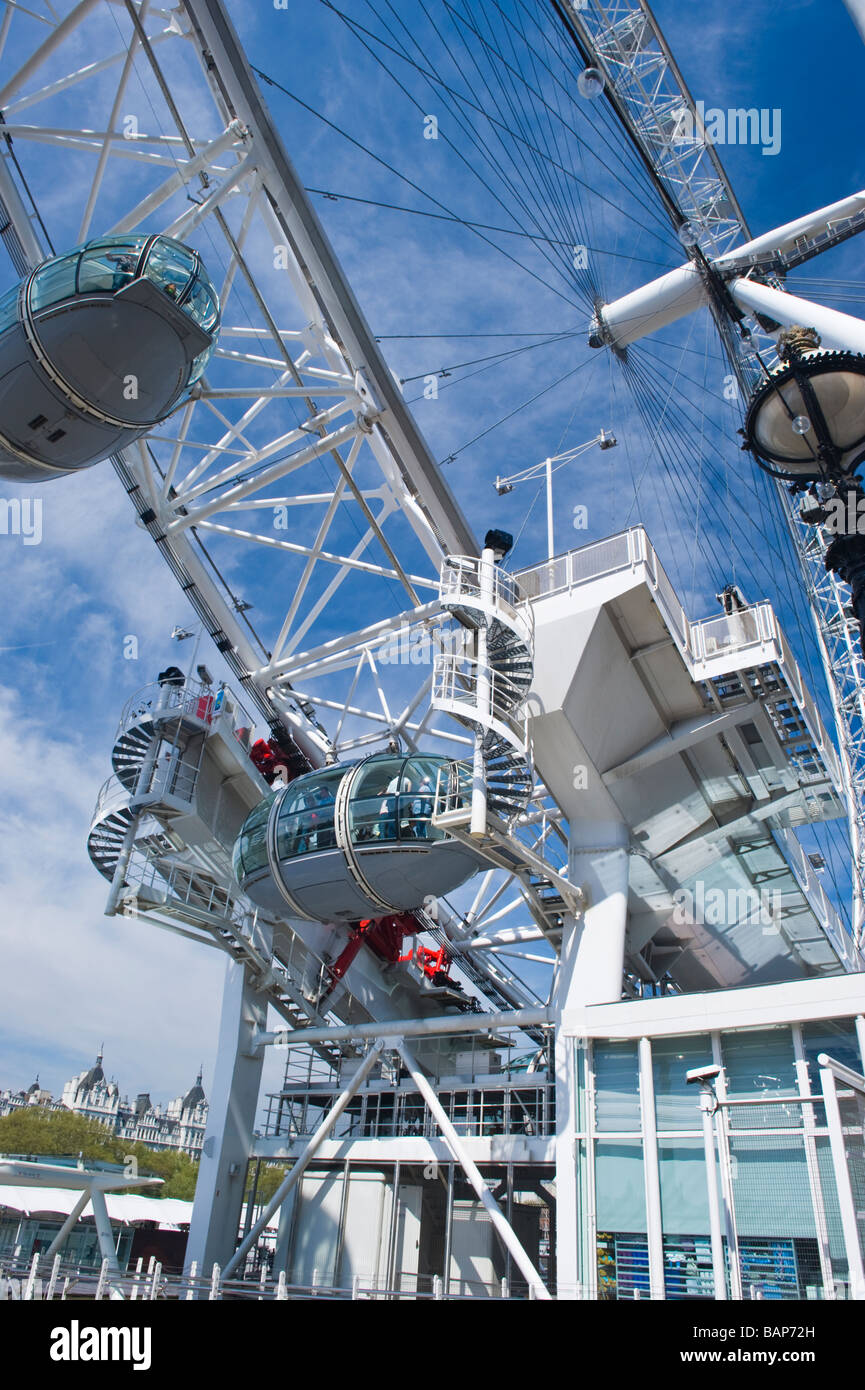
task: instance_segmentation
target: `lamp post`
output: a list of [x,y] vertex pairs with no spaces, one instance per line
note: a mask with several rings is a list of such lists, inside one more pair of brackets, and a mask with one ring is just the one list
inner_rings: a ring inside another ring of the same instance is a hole
[[558,455],[546,459],[506,478],[497,477],[494,485],[498,494],[502,496],[512,491],[516,484],[544,478],[546,487],[547,541],[548,560],[552,560],[555,555],[552,478],[554,472],[571,462],[596,445],[603,450],[614,448],[617,444],[616,436],[602,429],[594,438]]
[[860,626],[860,642],[865,653],[865,492],[855,472],[865,460],[865,355],[847,351],[820,351],[820,335],[812,328],[792,326],[778,335],[779,366],[758,385],[749,404],[742,433],[745,447],[765,471],[813,494],[817,504],[799,514],[806,523],[824,525],[833,537],[824,557],[826,567],[851,587],[852,608]]

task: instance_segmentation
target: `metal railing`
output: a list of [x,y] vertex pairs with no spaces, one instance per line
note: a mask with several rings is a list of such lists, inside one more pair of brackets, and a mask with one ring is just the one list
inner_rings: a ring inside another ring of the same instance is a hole
[[98,793],[91,824],[91,829],[112,814],[128,808],[130,797],[129,791],[120,781],[116,774],[112,774],[102,785]]
[[64,1261],[58,1254],[51,1263],[36,1255],[28,1263],[15,1258],[0,1262],[0,1300],[71,1300],[98,1301],[109,1298],[136,1301],[279,1301],[321,1299],[336,1301],[369,1300],[440,1300],[459,1301],[479,1297],[523,1300],[533,1298],[533,1291],[521,1281],[467,1279],[454,1273],[449,1281],[461,1291],[446,1290],[442,1275],[426,1275],[410,1270],[393,1272],[393,1283],[370,1275],[354,1274],[350,1283],[341,1283],[333,1276],[313,1268],[311,1282],[289,1282],[284,1272],[273,1278],[266,1256],[259,1267],[250,1259],[247,1278],[222,1279],[220,1265],[214,1264],[209,1273],[200,1273],[194,1261],[187,1272],[168,1271],[152,1256],[146,1269],[140,1257],[135,1269],[111,1273],[107,1259],[96,1265]]
[[218,692],[214,692],[211,687],[190,679],[181,685],[152,683],[144,687],[127,700],[122,710],[117,733],[117,737],[142,720],[172,713],[191,716],[207,724],[213,720]]
[[200,749],[198,760],[179,760],[168,754],[160,761],[155,761],[129,797],[136,805],[140,805],[145,797],[154,802],[165,796],[169,796],[185,802],[192,802],[197,778],[200,769],[201,751]]
[[699,667],[719,656],[737,657],[766,647],[770,649],[763,660],[778,662],[815,746],[837,785],[841,775],[837,755],[816,705],[804,685],[799,667],[779,626],[770,602],[761,601],[741,610],[693,622],[688,619],[672,585],[644,529],[639,526],[519,572],[518,581],[529,598],[539,598],[573,590],[602,577],[629,570],[643,569],[663,618],[674,637],[694,679],[706,677]]
[[482,718],[478,713],[479,686],[482,680],[487,684],[489,692],[489,718],[501,726],[515,739],[524,751],[527,746],[528,738],[527,715],[519,712],[525,701],[526,693],[524,689],[490,665],[483,665],[464,655],[449,653],[438,653],[434,667],[432,701],[436,708],[448,707],[456,714],[463,707],[467,721],[474,723]]
[[447,556],[441,565],[440,594],[443,606],[463,602],[469,610],[474,603],[485,612],[495,615],[496,609],[519,632],[528,647],[532,647],[534,631],[534,613],[527,593],[512,575],[495,564],[473,556]]

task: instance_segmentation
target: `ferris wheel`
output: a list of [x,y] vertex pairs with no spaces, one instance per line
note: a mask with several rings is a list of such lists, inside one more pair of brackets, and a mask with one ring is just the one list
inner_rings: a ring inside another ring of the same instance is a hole
[[[482,1006],[528,1007],[549,990],[564,913],[580,911],[580,890],[567,876],[567,824],[532,760],[525,702],[532,678],[531,574],[508,576],[534,535],[524,488],[498,503],[499,444],[552,456],[614,426],[620,463],[597,507],[603,534],[644,519],[666,540],[665,561],[696,602],[739,582],[777,593],[801,664],[809,665],[811,615],[825,672],[847,789],[854,937],[861,937],[865,842],[865,673],[843,571],[825,569],[826,536],[767,472],[739,470],[732,503],[730,451],[752,388],[776,369],[773,337],[802,320],[803,303],[780,289],[780,278],[865,226],[865,195],[858,194],[753,240],[714,145],[647,5],[633,0],[447,6],[447,15],[410,5],[357,15],[323,3],[320,23],[364,53],[365,73],[385,71],[422,151],[444,155],[422,175],[391,151],[373,116],[379,93],[352,89],[353,124],[314,108],[301,77],[253,64],[219,0],[184,0],[179,7],[87,0],[62,8],[46,1],[30,10],[7,2],[0,31],[3,237],[14,272],[1,305],[0,472],[14,481],[55,480],[108,457],[130,503],[210,637],[241,702],[270,735],[268,757],[290,774],[261,821],[273,865],[309,849],[301,815],[315,813],[318,848],[343,855],[345,900],[314,900],[314,883],[293,872],[257,889],[258,862],[235,859],[240,887],[267,912],[292,918],[373,923],[419,907],[445,881],[447,910],[416,921],[463,971]],[[443,304],[453,310],[446,258],[471,312],[453,328],[430,315],[404,334],[373,331],[314,207],[317,199],[341,244],[357,222],[361,240],[397,219],[432,220]],[[336,189],[306,185],[286,150],[290,111],[296,140],[344,142],[364,176]],[[135,814],[106,800],[92,840],[94,861],[118,888]],[[427,801],[439,833],[406,901],[388,885],[384,823],[419,857]],[[131,712],[114,752],[121,793],[140,777],[157,718],[152,705]],[[337,1004],[350,957],[314,992],[270,997],[289,1021],[319,1021]],[[861,352],[855,319],[805,303],[825,347]],[[500,948],[540,939],[545,954],[482,966],[462,947],[493,929]],[[211,715],[166,697],[175,739]],[[331,777],[332,820],[299,800],[310,776],[319,792]],[[220,944],[267,970],[261,952],[222,927]],[[844,852],[814,817],[825,858],[837,867]],[[461,405],[443,422],[442,396]],[[449,900],[472,877],[468,897]]]

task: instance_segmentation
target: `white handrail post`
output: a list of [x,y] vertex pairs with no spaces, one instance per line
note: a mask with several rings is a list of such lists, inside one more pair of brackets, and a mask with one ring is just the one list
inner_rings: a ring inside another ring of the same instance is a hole
[[838,1101],[835,1072],[832,1068],[822,1064],[829,1059],[822,1052],[817,1059],[820,1064],[820,1078],[829,1133],[830,1144],[850,1285],[850,1293],[853,1300],[865,1300],[865,1271],[859,1235],[857,1216],[848,1167],[840,1109]]
[[60,1256],[58,1252],[54,1257],[51,1270],[51,1273],[47,1287],[45,1297],[50,1300],[54,1298],[55,1291],[60,1267]]
[[37,1251],[33,1256],[27,1278],[23,1295],[23,1299],[29,1301],[33,1300],[36,1283],[36,1279],[39,1263],[39,1255]]

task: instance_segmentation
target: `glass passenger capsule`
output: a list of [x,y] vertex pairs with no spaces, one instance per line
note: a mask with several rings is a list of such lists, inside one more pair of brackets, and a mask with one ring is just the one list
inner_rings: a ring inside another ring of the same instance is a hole
[[220,301],[197,252],[167,236],[117,235],[91,241],[69,253],[46,260],[19,285],[0,299],[0,476],[19,481],[54,477],[85,468],[141,437],[174,409],[201,375],[214,348],[220,325]]
[[308,773],[268,796],[248,815],[234,848],[234,873],[245,892],[260,906],[284,915],[320,921],[356,920],[419,908],[426,898],[444,895],[470,878],[482,864],[476,852],[431,824],[438,772],[450,762],[446,757],[422,754],[408,756],[385,754]]

